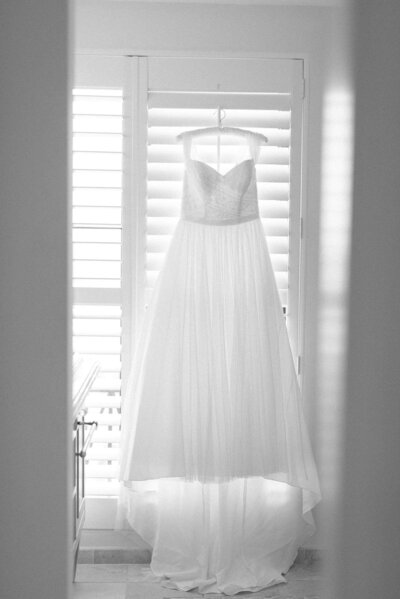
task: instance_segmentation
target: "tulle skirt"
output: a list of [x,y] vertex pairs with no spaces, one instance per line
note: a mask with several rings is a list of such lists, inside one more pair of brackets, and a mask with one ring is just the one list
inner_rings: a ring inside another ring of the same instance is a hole
[[180,220],[143,324],[123,406],[121,457],[121,486],[118,526],[127,521],[153,548],[152,571],[174,588],[233,594],[245,590],[256,590],[283,581],[282,575],[293,563],[298,547],[313,530],[310,511],[320,497],[317,473],[302,411],[299,389],[280,301],[261,223],[257,220],[222,227]]

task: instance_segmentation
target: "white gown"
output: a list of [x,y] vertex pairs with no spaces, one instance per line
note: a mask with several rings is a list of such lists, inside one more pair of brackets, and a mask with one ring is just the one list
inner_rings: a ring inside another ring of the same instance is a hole
[[250,156],[223,175],[207,164],[191,158],[190,142],[186,141],[182,213],[144,321],[123,406],[121,465],[118,528],[128,522],[153,548],[151,569],[164,585],[181,590],[197,589],[201,593],[224,593],[230,595],[243,591],[256,591],[285,580],[282,575],[290,568],[303,541],[315,531],[310,509],[320,500],[318,477],[302,411],[299,389],[282,309],[258,211],[256,173],[257,148],[249,141]]

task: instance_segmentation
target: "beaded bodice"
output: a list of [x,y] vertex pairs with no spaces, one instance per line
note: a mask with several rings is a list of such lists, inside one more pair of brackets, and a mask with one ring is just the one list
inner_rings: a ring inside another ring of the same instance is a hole
[[241,161],[227,172],[223,174],[218,171],[208,164],[199,160],[195,160],[190,157],[190,152],[185,150],[185,168],[181,214],[182,219],[190,221],[213,225],[222,225],[233,224],[255,219],[259,216],[257,196],[255,157]]

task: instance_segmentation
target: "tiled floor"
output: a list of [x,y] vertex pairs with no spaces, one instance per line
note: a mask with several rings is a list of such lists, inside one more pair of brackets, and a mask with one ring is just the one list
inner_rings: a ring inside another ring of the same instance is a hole
[[[160,599],[177,598],[198,599],[202,596],[195,592],[181,592],[168,589],[155,582],[148,565],[136,564],[132,565],[124,564],[78,564],[76,580],[74,587],[74,599]],[[321,588],[322,582],[320,567],[320,563],[316,561],[309,565],[301,564],[295,564],[286,576],[287,583],[274,586],[257,593],[241,593],[238,598],[249,599],[318,599],[322,594]],[[213,599],[223,599],[224,595],[207,595]]]

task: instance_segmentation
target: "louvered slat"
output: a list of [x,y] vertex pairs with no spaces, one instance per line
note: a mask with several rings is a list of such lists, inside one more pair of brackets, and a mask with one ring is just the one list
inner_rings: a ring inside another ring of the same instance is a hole
[[112,497],[118,495],[119,489],[119,482],[115,479],[109,480],[101,478],[102,479],[88,478],[85,487],[85,491],[87,496],[102,497]]
[[104,445],[105,444],[101,444],[93,443],[88,451],[88,458],[91,460],[97,460],[99,463],[100,461],[113,462],[118,461],[120,456],[118,448],[110,448]]
[[104,479],[102,478],[111,479],[117,479],[118,475],[118,464],[101,464],[97,465],[94,460],[90,460],[86,468],[85,472],[87,479]]
[[[249,106],[242,110],[228,109],[226,101],[223,101],[224,110],[229,110],[229,120],[235,122],[235,126],[249,128],[286,129],[290,128],[290,110],[249,110]],[[194,108],[168,108],[168,127],[181,127],[186,128],[189,122],[191,127],[202,127],[213,124],[209,115],[211,110],[208,110],[208,123],[204,124],[205,120],[204,112]],[[151,126],[165,128],[165,108],[151,108]],[[216,105],[214,100],[213,106],[214,110]]]
[[[148,156],[149,166],[155,163],[162,163],[166,162],[170,164],[175,162],[181,164],[182,162],[182,150],[180,145],[176,144],[176,141],[170,145],[152,143],[148,148]],[[289,163],[289,148],[284,148],[264,146],[261,150],[260,157],[260,163],[270,165],[279,164],[287,166]],[[211,162],[215,156],[215,146],[208,146],[203,143],[202,151],[205,162]],[[237,152],[236,148],[233,144],[231,148],[227,147],[223,154],[234,163]]]
[[[148,138],[150,143],[161,144],[161,143],[171,145],[176,144],[176,136],[185,130],[189,130],[194,127],[190,125],[184,128],[176,126],[177,127],[167,127],[155,126],[150,129]],[[282,130],[263,128],[255,128],[247,127],[248,129],[259,132],[268,137],[269,141],[271,145],[283,148],[289,148],[290,142],[290,130]],[[208,126],[207,122],[206,124],[202,126]],[[196,124],[194,128],[199,127]],[[230,122],[229,126],[233,126]],[[200,139],[199,144],[201,145]]]
[[[260,94],[238,93],[234,94],[218,93],[205,93],[201,95],[201,108],[215,110],[216,106],[221,105],[228,109],[237,110],[243,109],[248,110],[257,110],[257,109],[283,112],[290,111],[291,105],[291,97],[289,93]],[[188,109],[193,110],[195,95],[191,93],[167,92],[150,92],[148,99],[148,109],[155,109],[159,108],[163,109],[170,108],[174,110],[181,110]]]

